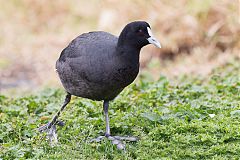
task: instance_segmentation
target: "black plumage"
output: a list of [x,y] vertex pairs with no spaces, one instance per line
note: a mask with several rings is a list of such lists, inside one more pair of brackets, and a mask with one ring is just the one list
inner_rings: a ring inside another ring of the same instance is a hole
[[[160,44],[152,35],[149,24],[143,21],[135,21],[126,25],[122,31],[119,37],[118,37],[106,32],[100,31],[85,33],[76,38],[62,51],[60,56],[56,63],[56,70],[65,89],[68,94],[68,99],[66,96],[66,101],[70,102],[71,95],[87,98],[94,100],[104,100],[104,111],[106,118],[106,137],[110,136],[110,131],[108,119],[108,102],[116,97],[123,89],[134,81],[138,74],[139,70],[139,56],[141,48],[146,45],[151,43],[160,48]],[[52,121],[44,127],[40,127],[40,131],[45,131],[50,129],[56,123],[57,119],[61,112],[59,111]],[[60,109],[63,110],[67,103]]]

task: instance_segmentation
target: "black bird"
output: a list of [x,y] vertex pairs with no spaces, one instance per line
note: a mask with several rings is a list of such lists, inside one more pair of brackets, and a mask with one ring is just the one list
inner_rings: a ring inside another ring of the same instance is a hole
[[[64,104],[51,121],[47,124],[39,128],[39,132],[47,132],[50,140],[56,140],[56,125],[61,123],[57,120],[61,112],[70,101],[71,99],[71,95],[82,97],[94,100],[103,101],[103,110],[105,115],[106,127],[105,137],[108,137],[114,144],[118,144],[118,148],[123,148],[122,145],[121,140],[137,140],[132,137],[127,137],[111,136],[110,131],[108,112],[109,102],[115,98],[123,89],[134,81],[139,71],[139,56],[141,48],[149,44],[153,44],[157,47],[161,48],[160,43],[156,40],[151,31],[150,26],[147,22],[141,21],[135,21],[126,25],[122,31],[119,37],[117,37],[107,32],[99,31],[84,33],[76,38],[62,51],[60,56],[56,63],[56,70],[67,93]],[[100,136],[94,140],[100,141],[104,136]]]

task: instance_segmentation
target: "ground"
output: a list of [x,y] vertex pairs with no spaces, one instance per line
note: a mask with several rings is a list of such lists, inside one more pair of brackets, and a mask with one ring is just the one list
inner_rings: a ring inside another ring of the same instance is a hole
[[170,81],[165,77],[160,77],[159,81],[151,82],[147,82],[147,80],[141,79],[128,87],[110,104],[110,125],[112,130],[112,134],[119,135],[133,135],[141,138],[137,143],[126,143],[126,151],[119,150],[107,140],[100,143],[89,143],[91,139],[103,134],[105,128],[101,105],[103,103],[75,97],[74,97],[60,118],[65,122],[65,127],[58,127],[59,143],[52,148],[43,137],[43,135],[37,132],[36,128],[50,120],[52,116],[59,108],[64,98],[64,91],[59,89],[46,89],[36,94],[18,98],[11,98],[4,96],[0,96],[0,159],[238,159],[240,155],[240,123],[239,119],[240,111],[240,59],[236,57],[224,65],[216,69],[210,75],[203,77],[198,77],[188,76],[180,77],[174,81]]

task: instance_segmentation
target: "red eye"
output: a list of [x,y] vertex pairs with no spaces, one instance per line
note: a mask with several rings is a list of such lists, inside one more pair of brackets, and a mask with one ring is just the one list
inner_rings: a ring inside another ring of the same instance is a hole
[[141,29],[140,28],[137,32],[138,35],[140,36],[144,36],[144,31]]

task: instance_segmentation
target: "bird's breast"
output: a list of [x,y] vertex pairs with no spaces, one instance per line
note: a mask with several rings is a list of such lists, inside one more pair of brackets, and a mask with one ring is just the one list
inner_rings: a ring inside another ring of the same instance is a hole
[[118,83],[121,87],[125,87],[133,82],[137,76],[139,71],[139,64],[135,65],[130,65],[122,67],[116,69],[113,76],[113,80]]

